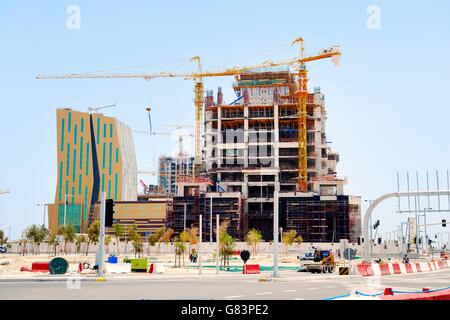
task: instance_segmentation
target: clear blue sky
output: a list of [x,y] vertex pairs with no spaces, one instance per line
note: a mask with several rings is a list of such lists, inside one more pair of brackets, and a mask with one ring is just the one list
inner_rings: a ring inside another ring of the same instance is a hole
[[[180,63],[162,64],[162,62],[184,60],[196,55],[202,55],[206,69],[233,64],[242,65],[297,55],[296,49],[286,45],[300,34],[306,41],[306,49],[311,52],[338,43],[343,51],[340,68],[335,68],[328,60],[310,64],[310,89],[317,85],[325,92],[328,111],[328,139],[342,157],[338,167],[339,174],[348,178],[347,192],[369,199],[396,189],[396,172],[435,170],[443,171],[450,167],[450,136],[448,95],[450,91],[450,3],[446,1],[346,1],[345,7],[339,1],[128,1],[37,1],[1,0],[0,5],[0,38],[1,52],[0,67],[1,117],[0,188],[8,187],[12,193],[0,196],[0,228],[11,227],[13,238],[17,238],[27,225],[42,222],[42,209],[35,204],[53,201],[56,182],[56,147],[55,108],[70,107],[85,111],[88,106],[109,104],[116,101],[119,107],[105,111],[107,115],[115,116],[136,129],[146,129],[148,125],[145,107],[151,104],[154,128],[164,130],[166,124],[193,123],[192,83],[184,80],[162,79],[149,82],[142,80],[80,80],[40,81],[34,79],[37,73],[54,74],[93,71],[143,65],[160,64],[143,68],[120,70],[127,72],[154,72],[170,69]],[[159,152],[171,152],[176,146],[176,138],[134,136],[140,170],[154,170]],[[383,219],[381,230],[389,230],[403,218],[395,213],[395,201],[381,207],[375,214]],[[67,28],[67,6],[77,4],[81,10],[81,29],[72,31]],[[235,98],[231,88],[232,78],[206,80],[206,87],[216,90],[218,84],[224,88],[226,102]],[[372,3],[381,9],[381,29],[368,29],[366,23],[369,16],[366,11]],[[173,71],[192,71],[195,66],[191,63]],[[151,183],[152,177],[142,177]]]

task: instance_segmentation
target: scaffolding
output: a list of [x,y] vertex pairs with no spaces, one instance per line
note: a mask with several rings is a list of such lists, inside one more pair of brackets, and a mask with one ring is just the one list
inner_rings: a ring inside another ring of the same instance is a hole
[[[228,221],[228,227],[227,232],[237,240],[244,240],[248,227],[243,208],[244,207],[243,200],[239,194],[229,195],[220,194],[215,194],[211,197],[211,193],[207,193],[188,197],[175,197],[168,203],[167,210],[167,226],[173,229],[176,235],[183,231],[184,227],[188,228],[193,227],[199,227],[199,215],[202,214],[202,238],[205,242],[210,239],[210,233],[212,228],[213,241],[216,241],[216,215],[219,215],[219,222]],[[211,200],[212,198],[212,222],[211,219]]]
[[350,235],[350,229],[349,202],[347,196],[339,196],[337,200],[320,200],[320,197],[302,199],[288,200],[286,204],[286,215],[284,219],[286,230],[296,230],[297,234],[302,235],[304,242],[338,242],[342,239],[349,239]]

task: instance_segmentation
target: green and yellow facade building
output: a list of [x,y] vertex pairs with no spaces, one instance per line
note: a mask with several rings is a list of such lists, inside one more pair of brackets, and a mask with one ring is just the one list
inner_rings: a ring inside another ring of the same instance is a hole
[[115,118],[106,116],[102,114],[81,112],[70,109],[57,109],[56,115],[57,123],[57,184],[54,204],[49,205],[49,226],[52,233],[56,233],[58,226],[70,223],[74,224],[78,232],[85,232],[93,217],[94,204],[100,200],[102,191],[106,192],[106,197],[118,201],[137,201],[137,169],[132,130],[126,125]]

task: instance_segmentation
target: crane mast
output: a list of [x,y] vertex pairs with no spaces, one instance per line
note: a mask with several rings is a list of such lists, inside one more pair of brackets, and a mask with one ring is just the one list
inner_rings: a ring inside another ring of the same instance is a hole
[[268,61],[256,65],[230,68],[218,71],[203,71],[200,57],[196,56],[189,60],[197,63],[197,73],[171,73],[167,72],[155,73],[119,74],[99,74],[91,73],[56,75],[38,75],[36,79],[90,79],[141,78],[147,80],[151,80],[157,78],[177,78],[192,79],[194,83],[195,128],[195,149],[194,172],[196,177],[200,176],[202,165],[202,131],[204,104],[204,92],[203,77],[235,76],[252,70],[257,68],[282,66],[283,65],[294,66],[295,74],[295,95],[297,99],[298,133],[298,191],[306,193],[308,180],[307,175],[307,105],[308,89],[307,85],[308,79],[308,72],[306,68],[306,63],[329,58],[337,65],[341,54],[340,49],[334,46],[315,55],[305,56],[304,51],[304,39],[300,37],[292,41],[292,45],[299,44],[300,48],[300,56],[294,58],[276,62]]

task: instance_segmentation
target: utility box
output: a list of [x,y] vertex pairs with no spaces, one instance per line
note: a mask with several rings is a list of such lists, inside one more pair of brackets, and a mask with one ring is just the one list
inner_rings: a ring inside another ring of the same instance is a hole
[[131,271],[140,272],[147,272],[148,268],[148,263],[147,259],[124,259],[123,262],[126,263],[130,263],[131,265]]

